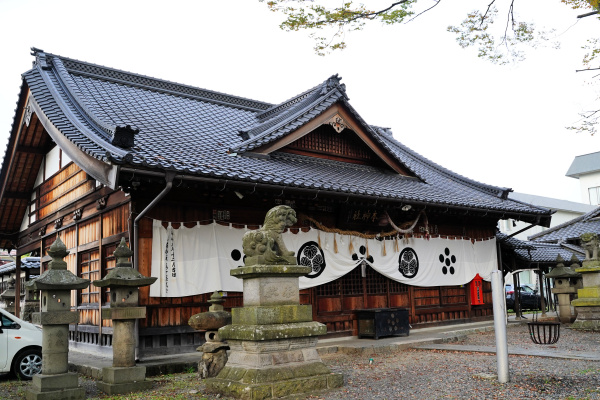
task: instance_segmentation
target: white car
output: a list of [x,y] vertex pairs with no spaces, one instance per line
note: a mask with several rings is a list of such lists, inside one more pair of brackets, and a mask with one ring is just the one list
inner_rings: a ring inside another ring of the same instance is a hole
[[0,373],[11,372],[20,379],[27,380],[31,379],[33,375],[40,373],[42,365],[42,331],[40,327],[22,320],[6,311],[0,308]]

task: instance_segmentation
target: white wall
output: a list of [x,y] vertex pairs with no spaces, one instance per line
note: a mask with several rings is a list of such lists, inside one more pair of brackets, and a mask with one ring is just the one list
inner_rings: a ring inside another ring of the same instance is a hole
[[580,176],[579,179],[581,198],[581,202],[587,204],[591,204],[590,202],[588,189],[591,187],[600,187],[600,172],[595,172],[597,173],[593,173]]

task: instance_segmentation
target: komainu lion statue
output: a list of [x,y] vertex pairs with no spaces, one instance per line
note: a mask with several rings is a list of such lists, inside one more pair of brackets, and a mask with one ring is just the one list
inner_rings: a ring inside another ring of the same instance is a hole
[[599,239],[597,234],[589,232],[582,234],[580,237],[581,241],[581,245],[584,249],[586,254],[585,260],[598,260],[598,253]]
[[294,252],[288,250],[282,238],[282,234],[287,227],[291,226],[297,222],[296,213],[291,207],[281,205],[273,208],[268,211],[265,217],[264,224],[260,229],[246,232],[243,237],[243,251],[246,256],[245,265],[264,264],[295,264]]

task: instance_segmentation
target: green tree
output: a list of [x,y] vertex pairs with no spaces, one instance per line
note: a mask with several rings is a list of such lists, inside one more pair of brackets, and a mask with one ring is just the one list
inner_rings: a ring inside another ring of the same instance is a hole
[[[280,24],[280,28],[287,31],[307,31],[315,41],[314,51],[320,55],[346,48],[345,32],[362,30],[367,23],[378,22],[388,26],[410,22],[424,13],[432,11],[442,0],[434,0],[426,5],[424,0],[402,0],[390,2],[384,7],[376,9],[369,8],[367,4],[357,3],[352,0],[344,0],[335,7],[325,7],[326,0],[258,0],[266,3],[270,10],[285,14],[285,20]],[[449,26],[447,30],[456,35],[456,40],[461,47],[476,47],[478,57],[500,64],[522,61],[525,55],[521,45],[525,44],[534,47],[545,45],[556,45],[550,39],[553,31],[538,29],[533,22],[518,19],[515,15],[515,0],[482,0],[482,8],[468,13],[463,21],[458,25]],[[600,18],[599,7],[599,0],[559,0],[565,5],[582,11],[578,18]],[[600,39],[592,38],[583,46],[587,51],[583,60],[582,72],[600,70],[594,65],[600,58]],[[582,119],[576,126],[568,128],[594,134],[600,118],[600,110],[594,110],[580,114]],[[497,6],[502,6],[504,10],[500,19]],[[591,78],[596,80],[600,74]]]

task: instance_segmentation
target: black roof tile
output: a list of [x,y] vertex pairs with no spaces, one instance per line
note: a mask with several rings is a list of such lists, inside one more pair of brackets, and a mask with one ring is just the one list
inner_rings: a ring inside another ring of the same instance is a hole
[[565,242],[568,240],[578,239],[583,233],[591,232],[600,234],[600,207],[599,207],[583,215],[534,235],[527,238],[530,240],[540,242],[551,242],[556,243]]
[[[454,173],[426,159],[395,140],[389,129],[368,125],[350,104],[339,77],[335,76],[303,93],[277,105],[200,89],[91,64],[37,51],[37,66],[23,75],[35,99],[53,124],[85,153],[100,160],[156,169],[171,169],[184,174],[209,176],[258,183],[266,183],[388,198],[404,202],[416,202],[505,213],[548,223],[551,212],[546,209],[507,199],[509,189],[482,184]],[[279,138],[297,129],[320,114],[335,103],[342,104],[375,140],[418,178],[406,177],[373,167],[275,152],[266,157],[251,157],[235,154],[249,151]],[[134,147],[125,150],[111,144],[114,126],[129,125],[138,129]],[[42,68],[42,57],[49,68]]]

